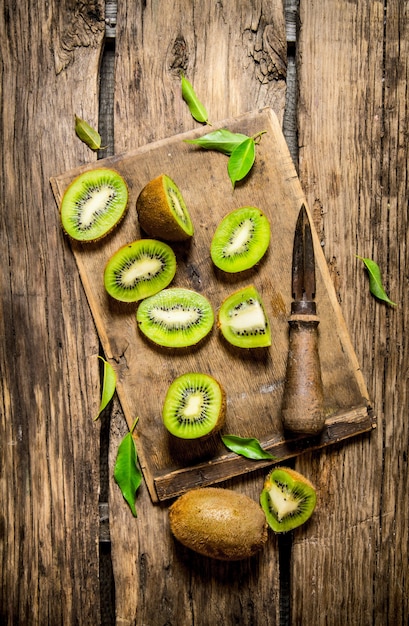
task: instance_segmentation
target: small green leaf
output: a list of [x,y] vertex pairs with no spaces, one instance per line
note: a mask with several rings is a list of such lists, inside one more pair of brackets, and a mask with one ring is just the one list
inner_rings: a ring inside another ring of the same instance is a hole
[[248,136],[240,133],[234,133],[226,129],[218,129],[207,134],[199,138],[191,140],[185,140],[186,143],[195,144],[203,148],[221,152],[227,155],[231,155],[232,151],[245,140],[248,139]]
[[194,119],[199,122],[204,123],[208,122],[208,115],[206,109],[197,96],[191,83],[182,74],[181,78],[182,96],[188,105],[191,114]]
[[95,422],[99,417],[101,413],[105,408],[108,404],[112,398],[114,394],[116,386],[116,376],[115,372],[110,364],[101,357],[98,357],[104,362],[103,381],[102,392],[99,410],[97,415],[94,419]]
[[98,132],[94,129],[84,120],[75,115],[75,131],[78,137],[91,149],[95,151],[101,149],[101,138]]
[[243,179],[251,169],[254,163],[255,157],[255,142],[253,138],[249,137],[234,148],[228,161],[228,173],[234,189],[235,183]]
[[136,493],[142,481],[142,474],[138,466],[137,451],[133,436],[134,429],[139,418],[137,418],[131,430],[123,439],[119,445],[114,470],[114,478],[121,490],[123,496],[130,508],[134,517],[137,517],[135,503]]
[[273,460],[276,458],[268,452],[262,449],[259,441],[254,438],[244,438],[234,435],[220,435],[225,446],[230,450],[244,457],[255,460],[261,460],[266,459]]
[[368,258],[364,258],[357,255],[357,259],[358,258],[363,261],[365,265],[368,272],[369,278],[370,292],[377,298],[383,301],[392,306],[396,306],[398,304],[389,299],[383,287],[381,274],[379,266],[372,260]]

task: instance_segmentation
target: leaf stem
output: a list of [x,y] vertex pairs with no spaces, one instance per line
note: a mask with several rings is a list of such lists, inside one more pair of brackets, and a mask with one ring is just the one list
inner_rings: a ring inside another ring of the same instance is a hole
[[134,431],[137,424],[139,420],[139,416],[137,416],[130,430],[130,432],[132,435]]
[[264,130],[262,131],[261,131],[252,136],[252,138],[257,145],[260,143],[261,137],[262,135],[268,133],[266,132],[268,131]]

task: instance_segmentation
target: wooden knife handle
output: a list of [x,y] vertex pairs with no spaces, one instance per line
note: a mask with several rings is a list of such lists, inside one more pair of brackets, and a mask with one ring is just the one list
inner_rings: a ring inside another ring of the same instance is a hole
[[324,428],[325,418],[323,406],[323,390],[320,360],[318,348],[318,330],[319,318],[315,315],[292,315],[289,319],[289,349],[284,393],[282,409],[282,419],[285,430],[301,434],[317,434]]

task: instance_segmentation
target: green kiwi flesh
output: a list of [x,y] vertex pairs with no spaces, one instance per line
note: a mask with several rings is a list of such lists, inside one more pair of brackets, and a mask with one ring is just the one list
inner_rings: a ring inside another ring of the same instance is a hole
[[266,543],[268,536],[266,518],[259,504],[246,495],[229,489],[214,487],[194,488],[181,496],[169,507],[169,517],[170,529],[175,538],[186,547],[210,558],[227,561],[235,561],[250,558],[259,552]]
[[140,331],[149,339],[160,346],[177,348],[181,348],[195,345],[208,335],[214,325],[214,314],[210,302],[201,294],[192,290],[174,287],[174,288],[165,289],[140,303],[137,312],[137,321]]
[[265,481],[263,490],[260,496],[260,502],[266,516],[269,525],[276,533],[287,532],[301,525],[311,517],[316,505],[316,490],[309,480],[299,473],[289,468],[281,467],[276,467],[270,473]]
[[240,272],[251,268],[261,260],[267,250],[270,240],[270,225],[267,218],[260,209],[250,206],[245,206],[232,211],[225,216],[217,227],[212,239],[210,253],[214,265],[225,272],[232,273]]
[[224,390],[218,381],[211,376],[203,373],[190,372],[180,376],[173,381],[169,387],[164,401],[162,414],[164,426],[172,435],[181,439],[194,439],[205,438],[221,429],[225,419],[226,402]]
[[169,241],[183,241],[192,237],[194,230],[190,215],[180,189],[172,179],[165,174],[164,173],[147,183],[140,193],[136,203],[136,208],[140,226],[148,236]]
[[251,285],[235,292],[224,300],[219,310],[218,317],[218,326],[223,336],[232,345],[242,348],[252,348],[267,347],[271,345],[271,333],[270,326],[260,295],[254,286]]
[[118,172],[103,167],[85,172],[74,179],[65,192],[61,201],[60,210],[61,223],[65,232],[73,239],[85,242],[98,240],[108,234],[120,221],[124,216],[128,203],[128,190],[126,182]]
[[117,300],[124,302],[135,302],[153,295],[168,286],[176,272],[176,258],[174,252],[166,243],[150,239],[141,239],[125,245],[115,252],[106,265],[104,273],[104,285],[108,294]]

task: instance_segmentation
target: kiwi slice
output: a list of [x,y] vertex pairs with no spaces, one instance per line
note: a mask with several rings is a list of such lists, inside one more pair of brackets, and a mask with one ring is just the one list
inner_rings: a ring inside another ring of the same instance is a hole
[[170,177],[165,174],[164,173],[147,183],[140,193],[136,203],[136,208],[140,225],[143,230],[151,237],[156,237],[170,241],[181,241],[186,240],[192,237],[194,231],[191,218],[182,195],[177,185]]
[[137,320],[138,326],[142,333],[156,344],[166,347],[173,347],[180,348],[195,345],[209,333],[214,323],[214,314],[210,302],[202,295],[192,290],[177,287],[165,289],[140,303],[137,313]]
[[106,291],[114,298],[123,302],[134,302],[150,296],[167,287],[172,280],[176,272],[176,258],[174,252],[166,243],[150,239],[141,239],[125,245],[115,252],[106,265],[104,275],[104,283]]
[[224,422],[226,405],[225,393],[219,382],[211,376],[201,373],[185,373],[175,379],[168,389],[163,406],[163,424],[172,435],[182,439],[196,439],[206,437],[220,430]]
[[259,500],[266,515],[268,523],[273,530],[278,533],[289,531],[301,525],[309,519],[315,509],[316,503],[316,490],[309,480],[299,473],[289,468],[283,467],[276,467],[271,472],[265,481],[263,489]]
[[232,211],[225,216],[217,227],[212,240],[210,251],[212,260],[215,266],[224,271],[230,273],[240,272],[249,269],[259,262],[267,250],[270,240],[270,225],[267,218],[260,209],[250,206],[245,206]]
[[75,178],[66,190],[61,201],[60,214],[63,230],[73,239],[83,241],[95,241],[107,235],[119,222],[124,216],[128,202],[128,190],[126,182],[118,172],[104,168],[87,171]]
[[250,348],[267,347],[271,345],[271,332],[270,327],[260,295],[254,286],[251,285],[235,292],[224,300],[220,308],[218,315],[218,326],[225,339],[232,345],[242,348]]

